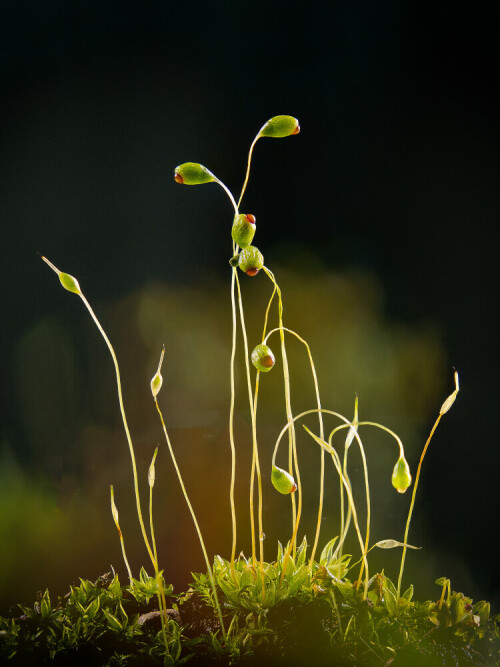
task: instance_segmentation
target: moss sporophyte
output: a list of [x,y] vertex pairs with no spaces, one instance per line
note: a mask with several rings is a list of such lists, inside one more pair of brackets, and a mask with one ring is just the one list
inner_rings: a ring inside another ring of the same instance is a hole
[[[188,161],[174,170],[175,182],[186,185],[217,184],[226,192],[234,213],[228,220],[232,346],[229,358],[229,401],[228,434],[231,463],[229,502],[231,521],[231,550],[228,558],[210,557],[181,473],[158,399],[163,384],[162,367],[169,346],[161,350],[159,363],[149,385],[172,463],[197,533],[207,572],[193,575],[194,581],[188,592],[177,598],[177,621],[168,605],[173,591],[165,583],[155,538],[153,503],[158,447],[154,450],[148,472],[149,502],[149,528],[143,518],[135,453],[124,409],[119,366],[113,347],[76,279],[56,268],[46,257],[42,259],[56,272],[64,288],[80,297],[108,347],[115,369],[119,405],[132,466],[137,515],[146,549],[154,571],[151,578],[142,569],[140,580],[134,580],[127,556],[112,485],[111,507],[129,579],[129,587],[121,587],[116,576],[106,590],[117,598],[121,609],[109,601],[105,621],[123,634],[125,625],[144,641],[144,631],[125,619],[124,598],[131,595],[135,600],[156,596],[161,625],[160,633],[150,638],[149,659],[170,665],[199,654],[231,664],[257,659],[260,650],[284,660],[292,640],[286,629],[292,621],[284,621],[282,638],[273,623],[287,608],[306,609],[309,617],[321,609],[328,638],[324,649],[327,656],[342,658],[344,664],[390,664],[407,650],[418,650],[425,644],[439,646],[439,630],[447,629],[448,650],[461,659],[469,653],[472,660],[483,654],[490,660],[499,635],[497,625],[489,617],[489,606],[483,602],[475,604],[443,584],[440,603],[412,601],[413,586],[401,593],[407,549],[418,549],[407,541],[423,459],[441,417],[449,411],[459,391],[458,372],[454,374],[455,390],[443,403],[418,463],[403,539],[371,540],[371,501],[365,435],[369,427],[381,430],[395,441],[399,452],[387,480],[399,494],[404,494],[413,482],[401,439],[389,428],[377,422],[360,420],[357,395],[352,419],[322,406],[316,369],[310,347],[304,338],[284,324],[283,294],[276,278],[254,241],[256,225],[255,215],[239,212],[249,178],[253,152],[258,139],[297,136],[300,123],[292,116],[275,116],[265,123],[251,142],[244,181],[238,198],[205,166]],[[235,505],[237,455],[242,445],[236,442],[235,421],[237,341],[240,335],[245,374],[244,389],[248,406],[252,462],[248,470],[251,554],[236,556],[240,536]],[[262,460],[257,422],[261,376],[278,367],[282,377],[285,423],[276,440],[271,460]],[[314,388],[314,401],[310,409],[295,415],[292,406],[292,389],[286,343],[291,336],[300,343],[307,357]],[[265,561],[264,494],[276,491],[283,496],[282,503],[289,503],[289,537],[284,548],[279,542],[276,557],[273,561]],[[298,436],[306,431],[309,460],[315,451],[319,465],[315,494],[315,525],[308,528],[313,540],[298,539],[305,501],[298,455]],[[250,343],[245,323],[242,274],[269,282],[270,294],[264,313],[262,336]],[[339,518],[339,532],[318,552],[325,499],[326,460],[332,459],[339,495],[334,508]],[[370,574],[369,553],[374,549],[402,549],[397,586],[383,573]],[[195,603],[213,612],[196,641],[184,637],[189,607]],[[364,481],[361,499],[350,478],[352,445],[360,451]],[[357,558],[344,553],[346,539],[353,530],[360,551]],[[309,415],[315,416],[317,427],[295,428]],[[263,487],[262,466],[270,473],[270,484]],[[336,425],[327,433],[324,421],[334,418]],[[108,664],[128,664],[125,650],[120,660]],[[354,583],[348,576],[357,566]],[[284,454],[279,446],[284,442],[288,444]],[[320,650],[311,644],[309,651]],[[47,596],[45,614],[50,606]]]

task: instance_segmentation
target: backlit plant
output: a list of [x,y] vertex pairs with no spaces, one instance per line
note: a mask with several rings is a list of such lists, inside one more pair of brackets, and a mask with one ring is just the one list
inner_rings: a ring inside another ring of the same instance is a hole
[[[229,439],[231,462],[229,498],[232,537],[229,558],[209,557],[195,511],[191,504],[157,398],[163,383],[161,367],[169,346],[161,351],[158,367],[151,381],[151,390],[169,452],[199,539],[206,566],[206,573],[194,574],[192,589],[178,600],[180,614],[193,596],[199,596],[216,614],[216,626],[196,645],[216,657],[237,661],[266,646],[280,647],[282,657],[287,651],[272,635],[271,620],[274,609],[285,609],[285,605],[325,603],[330,615],[330,647],[367,665],[371,652],[384,662],[392,660],[398,651],[419,642],[421,636],[438,628],[452,628],[458,652],[476,636],[482,641],[499,634],[489,623],[489,606],[483,602],[474,604],[460,593],[452,593],[448,579],[437,580],[443,591],[438,604],[412,602],[413,585],[401,592],[407,549],[417,549],[407,542],[423,459],[440,419],[451,407],[459,391],[458,372],[454,374],[455,389],[444,402],[422,452],[414,480],[411,502],[402,541],[387,539],[370,542],[371,504],[368,465],[365,453],[365,428],[374,426],[388,434],[398,446],[397,460],[386,478],[400,495],[406,492],[413,482],[401,439],[389,428],[376,422],[360,420],[357,396],[352,419],[322,406],[314,359],[307,341],[284,324],[284,299],[278,281],[253,240],[258,239],[256,215],[239,212],[249,179],[253,151],[259,138],[286,138],[299,133],[299,122],[291,116],[275,116],[264,124],[250,146],[244,183],[237,199],[217,176],[201,164],[186,162],[175,168],[175,182],[186,185],[217,184],[226,192],[233,209],[226,236],[230,244],[230,296],[232,316],[232,347],[229,359]],[[150,579],[142,569],[140,580],[133,579],[111,485],[111,508],[129,578],[128,596],[157,597],[161,624],[161,648],[152,653],[167,665],[187,658],[196,646],[187,642],[185,652],[181,651],[182,631],[169,615],[167,599],[173,592],[165,583],[156,544],[153,516],[156,448],[148,472],[149,500],[149,532],[142,511],[135,454],[124,409],[118,362],[112,345],[75,278],[57,269],[45,256],[43,260],[55,271],[65,289],[79,295],[109,348],[115,370],[119,405],[131,459],[138,520],[154,574]],[[235,487],[238,445],[234,429],[237,343],[241,336],[252,443],[249,498],[251,554],[236,556],[239,536],[235,504]],[[68,604],[52,610],[47,592],[39,611],[58,628],[65,627],[64,613],[77,603],[95,617],[104,602],[99,622],[108,620],[118,632],[128,632],[129,639],[142,631],[126,615],[123,594],[116,576],[109,587],[114,596],[103,602],[96,593],[89,596],[89,582],[72,591]],[[263,461],[259,447],[258,413],[260,384],[271,371],[282,373],[284,413],[287,419],[276,441],[271,460]],[[313,527],[310,552],[308,538],[299,539],[304,500],[297,442],[300,422],[309,414],[318,416],[317,433],[304,424],[308,446],[318,452],[317,519]],[[262,470],[265,466],[275,491],[290,498],[290,536],[285,546],[278,544],[276,559],[267,563],[264,551],[264,492]],[[290,336],[301,342],[309,364],[314,387],[312,408],[295,415],[292,408],[292,388],[286,344]],[[245,321],[243,282],[249,278],[269,281],[270,295],[263,314],[262,334],[259,340],[249,341]],[[318,551],[323,513],[327,456],[331,458],[338,483],[339,535],[329,539],[322,551]],[[368,554],[373,549],[402,548],[397,587],[382,573],[370,574]],[[349,472],[349,452],[355,443],[363,463],[364,498],[355,498]],[[343,552],[347,536],[353,527],[359,547],[357,560]],[[326,435],[325,418],[335,418],[336,426]],[[358,510],[361,501],[365,507],[363,525]],[[359,565],[354,583],[347,576]],[[279,448],[284,439],[289,445],[284,455]],[[406,624],[405,634],[400,632],[401,624]],[[368,647],[360,654],[362,641]]]

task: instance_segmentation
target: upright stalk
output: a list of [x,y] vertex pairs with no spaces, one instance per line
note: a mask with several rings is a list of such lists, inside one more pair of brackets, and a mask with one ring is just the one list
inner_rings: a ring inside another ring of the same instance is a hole
[[80,296],[105,341],[112,358],[115,370],[119,404],[124,428],[129,448],[132,465],[136,506],[140,525],[144,541],[149,555],[153,565],[156,563],[146,531],[142,513],[138,484],[138,479],[135,455],[131,437],[127,421],[123,402],[120,373],[117,359],[112,345],[104,330],[84,294],[80,292]]
[[207,568],[208,574],[214,597],[214,601],[217,611],[223,637],[226,641],[226,635],[224,623],[218,599],[212,568],[208,556],[200,528],[193,508],[186,490],[180,470],[178,466],[161,410],[158,404],[156,396],[154,396],[154,400],[162,425],[164,434],[183,494],[187,504],[193,520],[198,536]]
[[236,330],[237,326],[236,317],[235,288],[235,275],[236,269],[232,269],[231,288],[232,326],[232,343],[230,367],[230,403],[229,426],[229,434],[231,453],[231,470],[230,493],[230,501],[232,532],[232,541],[230,567],[233,580],[236,580],[235,567],[235,560],[237,537],[237,530],[235,504],[234,496],[235,486],[236,454],[234,435],[235,384],[235,365],[236,343]]
[[296,538],[300,521],[302,509],[302,490],[296,445],[296,437],[291,406],[290,391],[290,381],[284,334],[283,319],[283,305],[281,291],[272,272],[266,267],[263,269],[268,276],[275,287],[278,295],[279,325],[284,378],[285,402],[287,422],[290,426],[289,433],[289,471],[290,475],[294,476],[294,467],[298,493],[298,497],[297,510],[295,504],[295,494],[291,494],[292,508],[292,536],[287,549],[284,559],[283,575],[287,560],[292,550],[295,558],[296,550]]
[[[241,327],[243,336],[249,405],[251,414],[252,436],[252,446],[258,485],[258,520],[260,568],[263,593],[264,594],[264,564],[263,526],[262,507],[263,503],[262,496],[262,482],[257,442],[256,419],[250,376],[249,353],[248,343],[239,278],[235,272],[238,295],[238,301]],[[252,557],[255,565],[256,558],[255,549],[254,525],[252,531],[252,538],[253,552]],[[250,498],[250,506],[251,516],[253,516],[253,493]]]
[[406,555],[409,530],[420,476],[422,464],[429,445],[440,421],[442,416],[450,409],[454,402],[459,391],[459,380],[458,371],[454,372],[455,389],[452,393],[444,402],[441,408],[438,416],[431,430],[420,457],[414,484],[411,501],[404,534],[404,543],[398,579],[397,594],[398,600],[400,596],[402,580]]
[[[321,440],[324,438],[324,430],[323,419],[321,409],[321,403],[318,383],[316,371],[310,348],[307,342],[299,335],[294,331],[286,327],[271,330],[264,339],[265,344],[271,335],[278,331],[285,331],[295,336],[306,348],[311,368],[315,391],[318,413]],[[324,496],[324,469],[325,453],[323,447],[321,449],[320,484],[320,492],[317,523],[315,537],[308,567],[311,572],[319,539],[321,524]]]

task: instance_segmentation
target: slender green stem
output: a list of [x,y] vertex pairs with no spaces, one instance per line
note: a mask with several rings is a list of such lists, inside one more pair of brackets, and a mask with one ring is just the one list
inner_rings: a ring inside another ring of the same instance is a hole
[[153,508],[153,488],[155,480],[155,461],[157,456],[158,450],[158,446],[155,450],[149,470],[148,474],[149,490],[149,513],[150,527],[151,539],[153,547],[155,562],[158,563],[156,542],[155,537],[152,506]]
[[238,205],[237,205],[233,196],[231,192],[223,182],[217,178],[215,178],[215,182],[225,191],[233,206],[235,212],[235,216],[237,216],[239,212],[238,209]]
[[130,581],[132,581],[132,575],[131,570],[126,554],[123,535],[120,527],[118,511],[115,504],[114,497],[114,489],[112,484],[110,487],[111,505],[112,513],[119,536],[121,547],[122,553],[127,570]]
[[[263,527],[263,519],[262,512],[263,508],[262,487],[262,482],[258,450],[256,423],[256,419],[251,384],[248,341],[245,322],[240,282],[236,272],[235,274],[238,293],[238,300],[240,319],[244,343],[245,361],[249,404],[251,416],[252,434],[252,443],[253,453],[255,457],[255,467],[257,476],[258,490],[258,521],[259,541],[260,569],[263,592],[264,595],[264,551],[263,538],[264,534]],[[250,503],[251,515],[253,511],[253,493],[250,499]],[[255,564],[255,554],[253,554],[254,566]],[[251,531],[254,533],[254,526]],[[254,534],[251,539],[254,541]]]
[[102,336],[109,350],[114,364],[116,377],[119,404],[124,428],[129,448],[132,464],[136,504],[139,521],[144,541],[149,555],[154,566],[155,560],[147,535],[142,514],[138,484],[137,468],[134,450],[124,408],[119,367],[117,359],[112,345],[104,330],[85,296],[80,291],[80,296]]
[[289,372],[284,333],[283,320],[283,305],[281,291],[273,273],[266,267],[262,267],[275,287],[278,295],[279,317],[279,326],[284,379],[285,403],[287,418],[287,422],[291,427],[289,431],[289,473],[294,477],[294,467],[297,486],[298,501],[296,510],[295,503],[295,494],[291,494],[292,510],[292,536],[285,555],[282,576],[283,577],[287,560],[292,550],[295,558],[296,550],[296,538],[300,521],[302,509],[302,488],[297,454],[295,430],[293,424],[293,415],[291,405]]
[[217,611],[223,637],[226,641],[226,635],[225,628],[219,603],[213,573],[199,525],[193,508],[186,490],[180,470],[175,456],[164,420],[163,415],[155,396],[154,399],[155,403],[162,425],[164,434],[183,494],[192,517],[202,550],[205,561]]
[[238,202],[238,209],[239,207],[247,187],[249,176],[252,156],[254,147],[256,143],[260,136],[260,130],[254,139],[250,147],[247,162],[247,168],[245,178],[240,195]]
[[[231,293],[232,315],[232,346],[230,366],[230,388],[231,396],[230,401],[229,432],[231,455],[230,507],[231,511],[232,535],[232,540],[230,564],[231,574],[234,581],[236,579],[235,568],[235,560],[237,536],[237,527],[234,496],[235,486],[236,460],[236,452],[234,434],[235,385],[235,365],[236,343],[236,331],[237,327],[235,297],[235,284],[236,270],[234,267],[232,272]],[[216,177],[215,181],[225,192],[230,200],[234,210],[234,219],[236,219],[239,213],[238,206],[231,192],[225,184]],[[237,254],[238,248],[237,244],[233,240],[233,255]]]
[[[360,543],[362,553],[364,553],[365,549],[359,528],[353,497],[349,485],[343,476],[342,467],[338,458],[336,451],[327,443],[320,439],[307,429],[306,429],[317,442],[328,452],[332,455],[336,467],[340,475],[350,502],[352,507],[353,518],[355,522],[356,529]],[[298,420],[309,414],[317,413],[319,409],[311,409],[301,413],[293,418],[290,423],[286,424],[281,431],[275,444],[272,459],[272,465],[275,465],[275,461],[279,445],[283,436],[290,427]],[[341,414],[327,409],[322,408],[321,411],[324,414],[329,414],[338,418],[348,426],[352,423]],[[365,580],[365,597],[366,597],[368,582],[368,564],[365,556],[365,569],[366,573]],[[359,434],[355,433],[356,440],[359,440]]]
[[405,563],[409,530],[414,506],[416,494],[420,477],[422,464],[429,445],[442,416],[440,412],[433,426],[423,449],[419,462],[415,478],[410,506],[407,519],[403,541],[405,545],[403,548],[399,574],[398,579],[397,594],[397,598],[400,598],[402,580]]
[[[366,457],[364,448],[362,444],[361,438],[357,437],[356,439],[359,446],[362,459],[365,484],[366,507],[367,514],[366,519],[365,552],[368,548],[369,538],[370,534],[371,512],[371,507],[369,485],[368,471]],[[343,424],[331,432],[328,445],[331,446],[331,440],[334,433],[342,428],[352,428],[352,424],[347,425]],[[345,475],[347,468],[347,453],[350,445],[347,445],[344,450],[344,456],[343,469]],[[365,561],[362,560],[360,572],[357,582],[357,588],[359,586],[363,572]],[[345,539],[345,535],[342,531],[343,520],[341,523],[341,539],[338,545],[341,545]],[[343,519],[343,502],[341,502],[341,515]],[[340,558],[342,555],[341,546],[339,547]],[[362,422],[362,424],[372,424],[368,422]],[[390,431],[384,427],[380,427],[385,430]],[[358,421],[358,426],[360,425]]]
[[236,451],[234,437],[234,421],[235,399],[235,365],[236,343],[236,331],[237,327],[236,316],[235,289],[235,274],[236,270],[234,267],[232,271],[231,288],[232,326],[232,343],[230,369],[230,388],[231,392],[230,403],[229,428],[229,434],[231,453],[231,471],[230,494],[231,521],[232,523],[232,541],[230,567],[233,580],[236,580],[235,567],[235,560],[237,537],[237,528],[234,496],[235,486],[236,456]]
[[[311,571],[319,539],[324,499],[324,479],[325,453],[323,448],[321,448],[320,483],[320,490],[317,525],[314,542],[308,566],[309,572]],[[303,343],[306,348],[311,368],[314,385],[318,410],[321,410],[321,404],[318,381],[315,366],[309,345],[303,338],[294,331],[285,327],[281,329],[295,336],[299,341]],[[321,439],[324,439],[324,429],[322,413],[318,412],[320,435]],[[282,330],[278,327],[268,333],[264,340],[265,343],[273,333]]]
[[[345,509],[344,504],[344,488],[342,483],[341,485],[341,524],[340,539],[336,549],[334,555],[338,554],[339,559],[342,559],[343,546],[349,529],[352,514],[350,504],[348,504],[347,513],[344,523],[344,515]],[[343,469],[343,473],[352,491],[352,487],[350,481],[347,470],[348,447],[344,447]],[[331,446],[331,441],[329,438],[329,443]]]
[[[345,487],[352,509],[353,518],[357,535],[361,550],[362,560],[366,574],[365,576],[364,591],[364,598],[366,599],[368,591],[368,583],[369,579],[368,568],[368,563],[366,555],[367,551],[366,542],[364,542],[361,533],[357,516],[357,513],[351,489],[343,475],[342,468],[337,452],[323,440],[314,434],[304,425],[305,429],[318,444],[331,454],[334,464],[341,479]],[[360,579],[358,579],[358,584],[356,588],[360,587],[359,586]],[[358,439],[360,435],[356,434],[356,438]]]

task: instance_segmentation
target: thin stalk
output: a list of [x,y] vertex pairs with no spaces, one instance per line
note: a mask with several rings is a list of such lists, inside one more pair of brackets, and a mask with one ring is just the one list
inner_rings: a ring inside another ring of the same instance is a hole
[[[255,565],[256,556],[255,545],[255,523],[253,503],[256,468],[256,457],[254,448],[252,448],[252,462],[250,482],[250,513],[252,532],[252,552],[254,564]],[[265,311],[262,340],[265,340],[270,309],[277,289],[275,287],[271,296]],[[255,383],[254,396],[253,400],[255,419],[257,414],[257,406],[259,385],[260,375],[260,371],[257,370]]]
[[[158,446],[155,450],[148,473],[148,480],[150,492],[149,495],[149,512],[151,539],[153,547],[155,562],[154,566],[157,583],[159,590],[158,599],[160,610],[160,614],[162,630],[167,653],[169,653],[167,634],[167,609],[165,593],[163,585],[162,576],[159,571],[153,517],[152,507],[153,505],[153,488],[155,481],[155,462],[158,451]],[[162,357],[163,360],[163,352]]]
[[149,490],[149,513],[150,527],[151,539],[153,547],[155,562],[158,563],[156,542],[155,537],[154,527],[152,505],[153,507],[153,488],[155,480],[155,470],[154,466],[158,451],[158,446],[155,450],[148,474]]
[[236,331],[237,327],[236,316],[235,289],[235,275],[236,269],[233,268],[232,272],[231,287],[232,327],[232,343],[230,367],[230,392],[229,434],[231,453],[231,470],[230,493],[231,523],[232,521],[232,541],[230,567],[233,580],[236,581],[235,568],[235,560],[237,536],[237,528],[234,496],[235,486],[236,454],[234,435],[235,386],[235,365],[236,343]]
[[[162,630],[166,653],[169,654],[169,650],[166,626],[165,627],[166,607],[166,601],[163,587],[160,575],[158,569],[158,565],[156,555],[156,547],[153,537],[153,542],[155,549],[155,560],[153,563],[158,589],[157,596],[161,619]],[[123,556],[129,576],[130,584],[133,582],[132,574],[125,550],[123,535],[120,527],[118,510],[114,500],[114,490],[113,485],[110,486],[111,500],[111,508],[113,517],[119,536]],[[150,504],[151,502],[151,493],[150,495]]]
[[[341,521],[340,534],[340,539],[334,554],[335,555],[339,554],[339,559],[342,560],[343,545],[350,525],[351,515],[351,509],[348,505],[347,517],[345,517],[343,485],[341,483],[340,488]],[[350,481],[347,472],[347,461],[349,448],[359,425],[358,414],[358,400],[356,395],[354,416],[346,438],[344,446],[343,471],[344,476],[350,485]],[[334,429],[330,434],[328,443],[331,447],[333,435],[339,430],[346,428],[345,423]]]
[[180,470],[178,466],[161,410],[158,404],[156,397],[154,397],[155,404],[162,424],[164,434],[182,491],[192,517],[198,536],[205,561],[217,611],[224,641],[226,641],[226,633],[218,598],[212,568],[207,553],[205,545],[199,525],[193,508],[186,490]]
[[[406,524],[403,542],[406,544],[408,540],[408,536],[415,500],[417,490],[421,472],[422,463],[432,438],[442,417],[442,413],[440,413],[437,418],[431,430],[420,457],[413,488],[411,501]],[[401,587],[406,555],[407,548],[405,545],[403,548],[399,574],[398,579],[397,594],[397,598],[400,598]]]
[[[404,450],[402,442],[398,435],[390,429],[378,423],[368,421],[358,422],[357,423],[357,427],[362,426],[373,426],[381,429],[393,436],[398,444],[400,457],[404,457]],[[367,470],[365,466],[365,462],[364,451],[362,454],[365,471],[365,476],[367,492],[367,511],[370,512],[369,506],[369,495],[367,475]],[[331,433],[329,439],[329,444],[334,434],[341,429],[346,429],[348,426],[344,424],[335,428]],[[346,467],[347,457],[347,449],[344,456],[344,471]],[[360,576],[358,580],[358,585],[361,577],[364,566],[362,562]],[[369,530],[367,530],[367,534],[366,549],[368,546]],[[340,549],[343,542],[342,537],[339,543]],[[403,542],[407,542],[406,538]]]
[[[321,525],[324,497],[324,464],[325,458],[324,448],[321,449],[320,484],[320,492],[317,524],[315,537],[308,567],[309,572],[311,572],[318,543]],[[294,331],[283,326],[282,330],[294,335],[297,339],[305,345],[310,363],[315,390],[318,411],[321,410],[321,404],[318,381],[315,366],[309,345],[303,338]],[[322,413],[318,412],[320,432],[321,439],[324,439],[324,429]],[[265,343],[272,334],[281,329],[277,328],[268,333],[264,340]]]
[[112,484],[110,487],[111,501],[111,505],[112,513],[119,536],[121,547],[122,553],[127,570],[130,581],[132,583],[132,575],[131,570],[126,554],[123,535],[119,523],[119,518],[118,511],[115,504],[114,497],[114,489]]
[[[235,485],[236,457],[236,452],[234,436],[235,383],[236,331],[237,327],[235,297],[235,282],[236,270],[234,267],[232,272],[231,293],[232,315],[232,346],[230,366],[230,397],[229,432],[231,455],[230,507],[231,511],[232,535],[232,540],[230,564],[231,575],[234,581],[236,581],[235,566],[235,561],[237,534],[237,527],[234,496]],[[230,200],[234,210],[234,221],[239,213],[238,206],[229,188],[219,179],[215,177],[215,182],[224,190]],[[237,244],[233,240],[233,255],[237,254],[238,250]]]
[[[325,448],[331,455],[337,471],[341,478],[346,490],[352,509],[353,518],[358,539],[361,548],[362,558],[366,572],[364,587],[364,598],[366,599],[368,591],[368,583],[369,579],[368,574],[368,563],[366,555],[367,550],[360,531],[354,500],[352,492],[343,475],[339,457],[338,456],[337,452],[324,441],[314,434],[304,425],[305,429],[321,447]],[[357,588],[358,590],[360,580],[359,578]],[[360,435],[356,434],[356,438],[358,439]]]
[[[258,450],[256,424],[256,418],[252,393],[250,372],[248,340],[246,329],[240,283],[237,273],[235,273],[238,293],[238,300],[240,319],[244,343],[245,360],[248,392],[252,429],[252,446],[255,460],[258,488],[258,517],[260,568],[263,593],[264,596],[264,566],[263,525],[262,508],[263,504],[262,493],[262,482]],[[253,494],[250,499],[250,509],[252,515],[253,509]],[[254,544],[254,525],[252,528],[252,544]],[[254,567],[255,566],[256,556],[253,552]]]
[[222,181],[215,177],[215,182],[224,189],[233,206],[235,212],[235,216],[237,216],[239,212],[238,209],[238,205],[237,205],[233,196],[231,192],[228,188]]
[[153,566],[155,565],[155,560],[146,531],[142,514],[138,484],[137,468],[134,450],[124,408],[119,367],[117,359],[112,345],[104,330],[85,296],[80,292],[79,294],[102,336],[109,350],[114,364],[116,377],[119,404],[124,428],[129,448],[132,464],[136,504],[139,521],[144,541]]
[[[344,505],[344,496],[343,485],[341,485],[341,537],[334,553],[338,552],[340,560],[342,558],[343,546],[349,529],[351,518],[351,508],[348,504],[347,515],[344,522],[344,514],[345,510]],[[350,486],[350,480],[347,471],[347,467],[348,447],[344,447],[343,470],[344,475]],[[329,443],[331,446],[331,441],[329,438]]]
[[[330,445],[313,434],[305,427],[304,427],[317,442],[328,452],[332,455],[336,468],[340,475],[350,502],[352,507],[352,512],[359,541],[360,539],[361,552],[364,553],[365,549],[357,520],[357,515],[351,490],[343,475],[342,468],[336,452]],[[319,409],[311,409],[301,413],[293,418],[290,423],[286,424],[279,435],[274,448],[272,459],[272,465],[275,465],[275,461],[280,441],[287,430],[298,420],[309,414],[317,413]],[[319,410],[324,414],[329,414],[338,418],[348,426],[352,423],[339,413],[326,409]],[[368,579],[368,564],[364,555],[366,576],[365,577],[365,598],[367,593]],[[359,434],[355,433],[356,440],[359,440]]]
[[260,130],[254,139],[250,147],[247,162],[247,166],[245,178],[237,205],[239,209],[239,207],[247,187],[249,176],[253,151],[255,145],[260,136]]
[[262,267],[275,287],[278,295],[279,317],[279,325],[283,366],[285,397],[285,402],[287,418],[287,422],[291,427],[289,431],[289,473],[294,477],[294,466],[298,493],[297,510],[295,506],[295,494],[291,494],[293,527],[292,536],[285,555],[282,575],[282,579],[286,568],[286,563],[292,550],[295,558],[296,552],[296,538],[302,510],[302,488],[297,454],[295,430],[293,424],[293,415],[291,407],[290,392],[290,383],[289,372],[285,342],[283,322],[283,305],[281,291],[272,272],[266,267]]
[[[232,535],[232,540],[230,564],[232,579],[236,581],[235,566],[236,542],[237,538],[237,527],[234,496],[235,485],[236,453],[234,434],[235,385],[235,364],[236,342],[236,330],[237,326],[236,317],[235,294],[235,279],[236,271],[233,267],[231,289],[232,319],[232,346],[230,366],[230,397],[229,432],[231,455],[230,507],[231,511]],[[234,211],[234,221],[239,213],[237,204],[229,188],[219,179],[215,176],[215,181],[225,192],[232,204]],[[233,255],[237,254],[238,248],[237,244],[233,240]]]
[[[144,541],[155,571],[158,585],[162,592],[162,585],[158,573],[158,565],[155,557],[152,551],[147,535],[142,514],[138,484],[137,469],[133,445],[127,421],[123,402],[120,373],[117,358],[112,345],[108,337],[89,303],[79,287],[78,281],[68,274],[64,274],[51,263],[47,258],[42,256],[43,261],[47,263],[59,277],[64,287],[77,294],[82,300],[104,340],[107,346],[113,361],[115,371],[119,405],[130,453],[133,471],[134,487],[138,517]],[[121,532],[118,522],[118,514],[114,503],[113,490],[111,486],[112,511],[120,536]],[[169,654],[168,640],[165,631],[164,636],[166,653]],[[162,599],[158,593],[159,605],[161,609]],[[124,544],[122,539],[122,551],[125,557]],[[129,574],[130,576],[130,569],[128,566]]]

